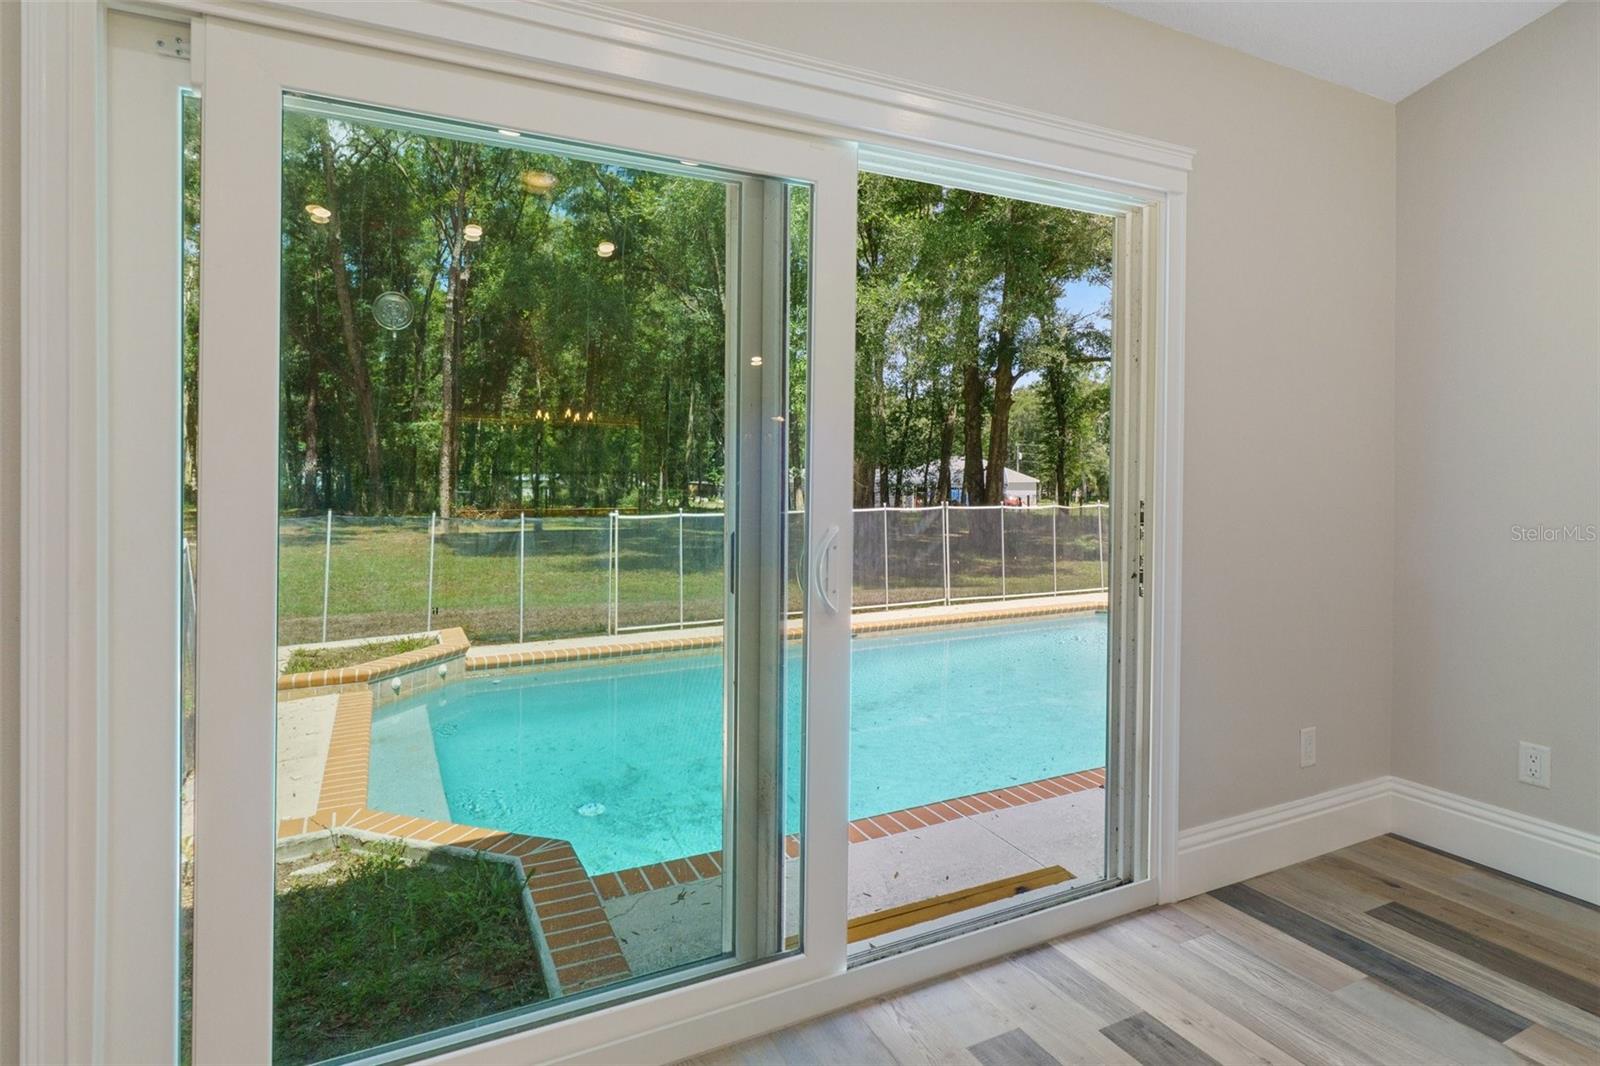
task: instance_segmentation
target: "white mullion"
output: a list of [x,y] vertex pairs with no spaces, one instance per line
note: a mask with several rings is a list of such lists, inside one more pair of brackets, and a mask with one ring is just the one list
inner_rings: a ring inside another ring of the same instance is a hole
[[196,731],[196,869],[194,947],[194,1059],[198,1063],[268,1061],[271,1053],[275,814],[276,630],[279,250],[281,91],[247,34],[214,23],[206,37],[207,78],[202,113],[202,229],[198,467],[199,529],[199,656]]
[[[808,363],[807,433],[808,437],[807,562],[805,637],[805,740],[803,944],[807,953],[828,973],[842,972],[847,966],[848,831],[851,577],[853,566],[854,343],[857,169],[854,148],[842,146],[817,154],[818,172],[812,194],[811,344]],[[820,586],[820,549],[835,529],[831,572],[837,611],[826,610]]]
[[157,53],[157,39],[188,34],[188,26],[115,13],[108,15],[107,147],[109,167],[118,178],[107,187],[109,646],[105,958],[104,1046],[126,1061],[171,1061],[177,1058],[177,1014],[172,1008],[177,982],[180,699],[179,677],[181,294],[181,91],[188,79],[188,63]]

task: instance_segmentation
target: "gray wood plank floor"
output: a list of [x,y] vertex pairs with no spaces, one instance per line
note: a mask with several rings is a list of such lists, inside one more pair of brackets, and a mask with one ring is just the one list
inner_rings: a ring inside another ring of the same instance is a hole
[[1600,908],[1391,835],[1170,906],[1146,911],[939,980],[691,1060],[696,1066],[921,1063],[1041,1066],[1074,1062],[1173,1066],[1200,1064],[1440,1063],[1600,1066]]

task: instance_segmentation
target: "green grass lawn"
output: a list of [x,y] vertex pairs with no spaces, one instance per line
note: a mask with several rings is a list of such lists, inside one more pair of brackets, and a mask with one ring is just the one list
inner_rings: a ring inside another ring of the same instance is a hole
[[298,648],[290,653],[283,673],[298,673],[319,670],[328,670],[357,665],[378,659],[435,645],[437,641],[430,637],[412,637],[385,641],[375,641],[354,645],[323,648]]
[[361,851],[343,845],[277,869],[274,1060],[280,1062],[307,1062],[346,1054],[539,1001],[547,996],[521,898],[521,886],[508,865],[485,859],[437,855],[426,862],[410,861],[399,846],[371,845]]

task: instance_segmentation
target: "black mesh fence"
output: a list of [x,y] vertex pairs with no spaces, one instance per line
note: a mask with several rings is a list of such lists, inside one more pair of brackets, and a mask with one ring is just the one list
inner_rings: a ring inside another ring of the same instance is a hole
[[887,510],[882,509],[864,509],[853,512],[854,556],[852,574],[852,605],[858,608],[884,607],[888,601],[886,543]]
[[1001,561],[1002,538],[1000,508],[996,507],[952,507],[948,509],[949,532],[950,592],[952,600],[1002,596],[1004,591]]
[[606,633],[609,627],[611,578],[611,519],[607,516],[539,518],[525,517],[523,577],[524,608],[523,639],[530,641]]
[[[283,644],[392,636],[458,625],[477,642],[531,641],[642,628],[721,623],[725,600],[724,518],[719,512],[662,515],[446,520],[415,516],[384,518],[340,516],[283,517],[279,529],[279,640]],[[854,512],[853,605],[864,609],[1105,589],[1107,511],[1103,504],[1084,507],[865,508]],[[805,513],[787,514],[786,593],[790,614],[803,611],[807,579]]]
[[887,551],[888,603],[892,606],[943,602],[944,596],[944,524],[942,511],[938,508],[884,510],[884,519],[887,524]]
[[520,530],[517,519],[439,519],[435,528],[432,629],[460,626],[476,642],[515,642],[519,636],[518,575],[519,568]]

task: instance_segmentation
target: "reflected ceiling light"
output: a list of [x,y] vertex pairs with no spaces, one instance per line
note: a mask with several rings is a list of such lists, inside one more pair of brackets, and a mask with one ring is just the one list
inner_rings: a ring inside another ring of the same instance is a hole
[[520,132],[502,128],[497,130],[500,135],[510,137],[519,137],[521,136]]
[[482,239],[483,233],[483,229],[481,225],[474,223],[469,223],[463,227],[462,233],[465,240],[469,242],[476,242]]
[[701,164],[692,160],[680,159],[679,162],[683,165],[691,167],[697,167]]
[[305,205],[304,210],[313,222],[317,224],[327,224],[331,219],[331,210],[319,204],[312,203]]
[[553,189],[557,183],[556,176],[547,171],[529,169],[522,172],[519,176],[522,184],[527,191],[537,193],[546,193]]
[[750,358],[749,363],[751,367],[761,367],[763,364],[763,356],[757,355]]
[[616,246],[611,240],[601,240],[596,247],[596,252],[599,257],[604,258],[610,258],[615,254]]

